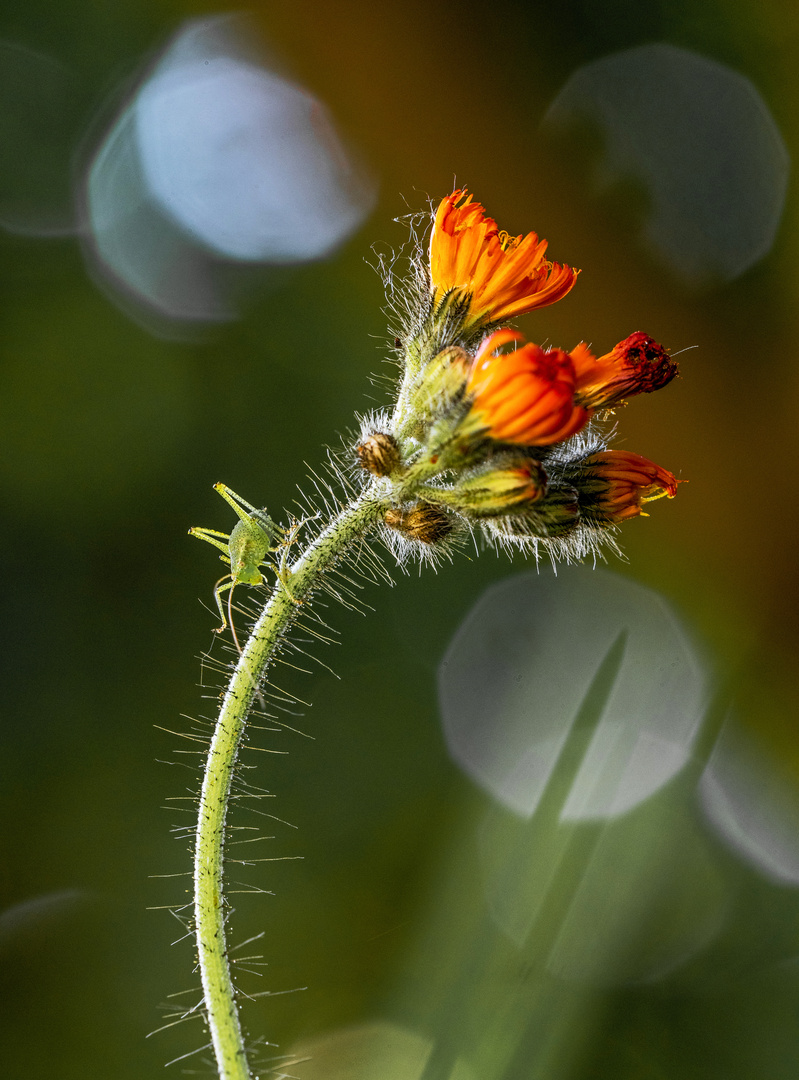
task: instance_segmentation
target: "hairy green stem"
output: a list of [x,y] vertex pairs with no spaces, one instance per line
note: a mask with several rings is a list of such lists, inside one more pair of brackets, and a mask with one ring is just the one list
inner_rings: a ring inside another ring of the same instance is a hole
[[200,798],[194,857],[195,925],[198,955],[207,1019],[221,1080],[251,1080],[228,958],[225,929],[226,905],[223,889],[223,870],[226,815],[238,751],[253,697],[280,641],[297,614],[299,604],[313,592],[323,574],[337,562],[349,546],[373,528],[390,504],[386,483],[377,480],[327,526],[292,565],[282,585],[278,583],[244,647],[225,694],[207,758]]

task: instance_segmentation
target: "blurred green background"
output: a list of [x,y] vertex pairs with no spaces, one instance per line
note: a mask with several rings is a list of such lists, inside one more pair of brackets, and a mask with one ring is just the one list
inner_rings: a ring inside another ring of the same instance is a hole
[[[186,536],[189,525],[229,529],[232,517],[211,488],[220,479],[258,505],[289,506],[308,468],[384,392],[369,381],[387,353],[381,281],[366,263],[372,244],[399,246],[407,234],[391,221],[466,182],[503,228],[546,235],[554,258],[583,268],[572,295],[519,323],[530,338],[569,347],[586,338],[603,351],[638,328],[681,351],[682,378],[660,394],[636,401],[620,418],[624,443],[688,480],[675,499],[623,528],[624,562],[610,567],[661,592],[703,642],[722,687],[732,687],[741,719],[798,779],[796,409],[799,217],[792,178],[777,238],[764,258],[734,280],[691,289],[639,242],[645,195],[615,184],[599,194],[591,178],[597,141],[549,138],[539,126],[553,98],[578,67],[620,49],[661,41],[695,51],[748,77],[762,95],[793,157],[799,146],[799,14],[784,0],[700,0],[455,3],[275,1],[254,8],[264,38],[290,74],[324,102],[379,181],[378,205],[361,229],[332,258],[253,283],[238,320],[191,335],[156,336],[132,320],[93,283],[76,238],[0,234],[0,494],[4,517],[2,652],[4,664],[0,908],[13,912],[0,939],[0,1072],[9,1080],[151,1077],[205,1040],[198,1021],[144,1039],[160,1022],[159,1003],[197,984],[192,946],[169,912],[146,909],[179,901],[190,882],[150,877],[188,871],[186,841],[169,833],[190,814],[158,809],[195,786],[179,739],[154,727],[179,728],[181,714],[211,713],[214,702],[201,699],[199,655],[212,644],[215,555]],[[312,708],[297,724],[308,737],[280,736],[284,756],[259,755],[256,782],[276,794],[273,853],[303,858],[251,869],[249,878],[274,895],[236,897],[234,940],[266,931],[256,946],[269,964],[245,989],[309,989],[245,1005],[247,1028],[277,1045],[276,1054],[350,1025],[389,1021],[423,1041],[397,1050],[397,1080],[423,1075],[413,1062],[436,1042],[424,1077],[450,1076],[450,1061],[462,1056],[462,1076],[731,1080],[794,1076],[799,1065],[798,899],[794,888],[767,880],[715,844],[724,884],[725,927],[690,969],[596,989],[538,980],[528,996],[515,947],[485,923],[468,847],[489,803],[447,756],[436,702],[436,670],[453,633],[486,586],[526,566],[488,553],[365,592],[373,613],[328,612],[342,643],[319,654],[337,673],[285,677]],[[2,9],[0,38],[54,58],[70,75],[77,104],[64,154],[107,124],[108,103],[186,18],[226,10],[170,0],[57,5],[36,0]],[[503,1029],[493,991],[519,979]],[[495,1041],[507,1056],[507,1075],[480,1062]],[[651,830],[701,829],[652,814]],[[171,1068],[210,1073],[200,1054]],[[533,1048],[549,1039],[553,1048],[544,1065]],[[369,1074],[395,1080],[388,1065]]]

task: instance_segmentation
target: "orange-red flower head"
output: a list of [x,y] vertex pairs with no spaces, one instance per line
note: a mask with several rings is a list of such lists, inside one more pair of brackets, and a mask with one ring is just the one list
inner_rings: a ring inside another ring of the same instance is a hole
[[510,330],[500,330],[488,337],[478,350],[468,377],[466,392],[473,399],[467,425],[481,429],[496,441],[533,446],[546,446],[569,438],[585,425],[589,416],[587,410],[574,402],[575,378],[574,366],[568,354],[558,348],[546,351],[531,342],[509,353],[495,355],[495,350],[507,343],[520,340],[522,335]]
[[664,496],[674,498],[679,481],[668,471],[638,454],[625,451],[605,451],[591,456],[583,461],[581,467],[582,476],[579,485],[581,506],[586,516],[600,523],[615,523],[644,513],[641,505]]
[[533,233],[512,237],[498,229],[496,222],[485,214],[483,206],[472,199],[465,189],[458,189],[441,201],[436,213],[430,243],[430,273],[434,300],[456,289],[468,298],[467,327],[492,322],[501,322],[554,302],[566,295],[574,285],[578,272],[570,267],[545,260],[547,242]]
[[618,344],[608,353],[596,359],[583,342],[571,352],[576,374],[576,400],[586,408],[612,408],[620,404],[628,397],[657,390],[668,384],[677,375],[677,366],[663,347],[643,332],[635,332]]

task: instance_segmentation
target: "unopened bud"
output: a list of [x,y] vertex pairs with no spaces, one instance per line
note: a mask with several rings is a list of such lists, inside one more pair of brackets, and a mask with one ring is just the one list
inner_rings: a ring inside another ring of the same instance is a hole
[[549,537],[562,536],[574,529],[580,518],[577,492],[569,485],[549,490],[544,498],[535,504],[527,516],[540,536]]
[[453,488],[441,489],[441,500],[453,509],[470,517],[484,518],[522,513],[546,492],[547,477],[540,463],[531,458],[520,457],[513,460],[506,460],[501,467],[494,467],[459,481]]
[[562,537],[571,532],[580,523],[580,512],[577,491],[569,485],[555,488],[550,488],[543,497],[535,502],[522,513],[489,519],[485,524],[493,534],[499,537],[524,538],[537,538],[544,539]]
[[636,332],[617,344],[611,352],[596,359],[585,344],[578,345],[570,354],[576,371],[576,387],[575,400],[587,409],[611,409],[623,403],[626,398],[642,393],[650,393],[667,385],[677,375],[678,367],[663,346],[642,332]]
[[395,439],[389,434],[381,432],[375,432],[369,436],[360,444],[355,449],[362,467],[374,475],[382,477],[388,476],[395,471],[400,462],[399,450]]
[[421,502],[407,509],[391,508],[385,513],[384,520],[388,526],[410,538],[425,544],[432,545],[444,540],[454,527],[449,515],[441,508],[428,502]]
[[444,410],[461,395],[465,387],[472,358],[466,351],[456,346],[451,346],[437,353],[419,375],[410,395],[410,408],[419,417],[428,417]]

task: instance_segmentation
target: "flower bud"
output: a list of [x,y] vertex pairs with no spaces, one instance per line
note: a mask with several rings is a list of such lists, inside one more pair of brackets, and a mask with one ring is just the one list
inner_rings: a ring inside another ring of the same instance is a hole
[[574,530],[580,522],[580,511],[577,491],[568,485],[548,489],[544,496],[530,505],[522,513],[488,519],[484,524],[491,534],[500,538],[522,541],[526,539],[546,539],[563,537]]
[[626,398],[642,393],[652,392],[666,386],[677,374],[678,368],[665,349],[652,338],[641,332],[636,332],[617,344],[611,352],[598,358],[594,357],[587,345],[581,343],[570,354],[576,373],[575,401],[587,409],[608,409],[622,404]]
[[400,463],[400,457],[398,445],[392,435],[381,432],[374,432],[355,448],[361,466],[374,475],[382,477],[388,476],[396,470]]
[[577,492],[569,486],[560,486],[547,492],[546,497],[532,507],[527,519],[538,535],[545,537],[560,537],[573,530],[580,521],[579,505]]
[[448,514],[441,507],[425,502],[420,502],[409,508],[391,508],[383,515],[386,525],[412,539],[428,545],[433,545],[445,539],[453,529],[453,524]]
[[587,521],[601,525],[614,524],[639,515],[647,516],[642,509],[642,504],[663,497],[674,498],[679,482],[671,473],[640,455],[624,451],[608,451],[591,455],[574,468],[573,481],[578,489],[581,512]]
[[412,379],[406,379],[400,392],[395,418],[395,430],[400,437],[404,438],[409,436],[425,441],[425,431],[443,419],[446,430],[444,442],[451,436],[452,420],[450,413],[452,404],[462,397],[472,360],[471,355],[458,346],[450,346],[435,354],[430,361],[420,368]]
[[505,462],[503,467],[495,467],[461,480],[452,489],[442,489],[442,494],[447,505],[469,517],[482,518],[521,513],[546,492],[546,475],[540,463],[530,458],[521,458]]
[[419,404],[426,409],[444,407],[463,392],[471,363],[471,356],[460,347],[450,346],[436,354],[425,370],[420,382],[417,397],[424,399]]

